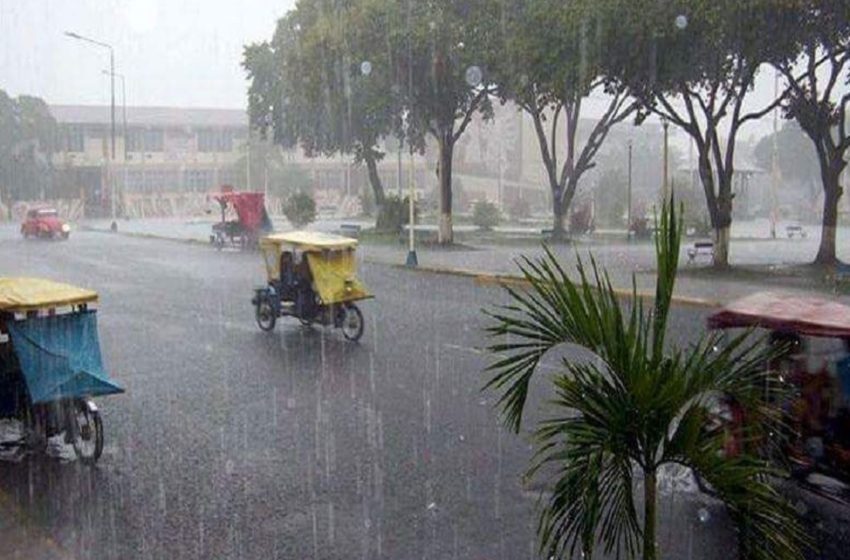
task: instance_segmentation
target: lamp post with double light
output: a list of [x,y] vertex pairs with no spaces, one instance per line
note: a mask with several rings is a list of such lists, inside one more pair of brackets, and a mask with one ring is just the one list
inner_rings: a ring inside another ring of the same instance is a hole
[[126,85],[125,76],[119,73],[102,70],[102,74],[112,76],[113,78],[118,77],[121,81],[122,118],[123,153],[123,185],[122,192],[125,192],[127,185],[127,181],[128,171],[127,167],[128,163],[128,136],[126,104]]
[[[111,99],[111,160],[114,164],[116,143],[115,116],[115,73],[114,50],[113,45],[84,36],[74,32],[66,31],[65,35],[71,38],[85,42],[109,50],[110,63]],[[115,204],[114,181],[111,176],[111,169],[109,176],[110,184],[111,214],[114,224],[115,214]]]

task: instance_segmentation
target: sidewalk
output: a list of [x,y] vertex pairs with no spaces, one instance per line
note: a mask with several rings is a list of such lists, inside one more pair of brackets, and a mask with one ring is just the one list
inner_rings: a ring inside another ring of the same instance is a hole
[[[686,251],[692,240],[683,238],[680,260],[681,273],[677,281],[675,293],[680,302],[689,302],[707,306],[716,306],[755,292],[769,290],[804,295],[819,295],[850,304],[850,296],[837,293],[823,285],[816,285],[803,279],[765,273],[765,278],[761,281],[756,273],[705,274],[706,260],[688,266]],[[639,292],[651,294],[655,286],[655,259],[654,246],[651,242],[602,241],[582,240],[570,245],[554,245],[550,247],[568,273],[574,273],[578,255],[589,268],[591,254],[600,268],[607,270],[615,289],[631,291],[633,274]],[[467,274],[487,280],[496,276],[521,277],[516,261],[524,256],[531,258],[544,256],[543,245],[530,241],[501,245],[485,242],[445,249],[424,246],[416,249],[421,271]],[[817,239],[806,240],[733,239],[730,253],[733,265],[741,266],[781,268],[806,263],[816,251]],[[201,219],[157,219],[118,221],[119,233],[208,243],[213,218]],[[366,243],[359,248],[359,257],[368,262],[391,265],[404,265],[408,248],[401,243]],[[351,220],[326,220],[314,224],[309,228],[321,231],[336,231],[341,223]],[[80,223],[81,228],[108,231],[109,220],[97,220]]]
[[[682,272],[676,281],[675,296],[680,303],[689,303],[709,307],[718,306],[759,291],[780,291],[784,293],[824,297],[850,304],[849,296],[805,286],[803,280],[772,277],[760,282],[749,279],[736,278],[733,273],[727,278],[704,275],[695,267],[680,265]],[[590,274],[590,251],[600,269],[606,269],[616,290],[631,292],[632,286],[632,273],[639,293],[647,295],[654,293],[656,276],[654,269],[647,261],[654,263],[654,252],[650,244],[629,247],[600,245],[572,247],[558,246],[551,249],[567,273],[576,278],[577,255],[584,262],[586,271]],[[545,255],[541,247],[482,246],[464,250],[416,250],[420,269],[435,272],[461,272],[486,280],[493,277],[520,277],[521,273],[515,260],[525,257],[533,259]],[[405,262],[407,250],[399,247],[365,245],[360,249],[366,262],[401,265]],[[683,255],[679,263],[686,262],[687,257]]]

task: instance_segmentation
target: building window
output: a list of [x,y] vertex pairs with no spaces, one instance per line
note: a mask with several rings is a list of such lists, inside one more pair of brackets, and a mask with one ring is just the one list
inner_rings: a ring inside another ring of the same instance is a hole
[[228,129],[199,129],[197,133],[198,152],[229,152],[233,150],[233,140],[234,136],[232,131]]
[[129,152],[162,152],[164,148],[164,131],[161,129],[144,129],[137,128],[128,130],[127,148]]
[[184,176],[183,180],[185,191],[202,192],[210,190],[214,187],[214,182],[215,178],[213,170],[203,169],[190,169],[184,171]]

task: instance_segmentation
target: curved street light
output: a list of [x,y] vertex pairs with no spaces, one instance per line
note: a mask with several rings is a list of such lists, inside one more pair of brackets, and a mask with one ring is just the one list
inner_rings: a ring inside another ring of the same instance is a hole
[[[115,122],[115,76],[114,49],[112,45],[107,43],[90,38],[67,30],[64,34],[68,37],[101,47],[109,50],[110,62],[111,94],[111,159],[114,164],[115,158],[116,137]],[[114,181],[110,176],[110,189],[111,211],[113,222],[115,217]]]

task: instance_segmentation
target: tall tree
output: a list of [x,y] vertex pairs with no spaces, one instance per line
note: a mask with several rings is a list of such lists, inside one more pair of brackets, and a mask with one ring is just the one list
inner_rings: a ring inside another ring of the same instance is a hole
[[789,121],[775,134],[770,134],[761,138],[755,146],[753,153],[756,164],[766,170],[772,170],[774,162],[774,141],[776,146],[776,164],[783,180],[805,188],[807,197],[816,198],[821,187],[820,182],[820,169],[817,156],[811,141],[794,121]]
[[52,186],[52,156],[57,136],[57,124],[46,103],[40,98],[29,96],[20,96],[16,99],[7,95],[5,91],[0,90],[0,195],[6,200],[21,200],[32,199],[45,195],[49,192]]
[[384,191],[376,164],[384,155],[378,147],[380,139],[398,128],[398,89],[393,87],[394,70],[386,44],[388,14],[384,0],[360,0],[356,2],[300,2],[296,8],[279,21],[272,42],[246,46],[243,64],[251,81],[249,100],[252,124],[264,131],[273,124],[275,141],[285,146],[301,145],[308,156],[344,154],[352,155],[356,164],[365,163],[376,203],[381,206],[384,200]]
[[[601,72],[600,58],[605,51],[599,27],[601,20],[596,13],[592,2],[584,1],[573,2],[567,11],[560,0],[531,0],[524,2],[510,2],[505,18],[505,53],[499,66],[497,80],[501,99],[515,102],[531,117],[551,192],[553,213],[553,237],[557,239],[565,236],[564,221],[582,176],[596,165],[595,158],[612,127],[634,113],[637,106],[629,97],[623,84],[606,78]],[[605,105],[601,114],[586,131],[581,125],[584,106],[589,97],[605,95]]]
[[476,113],[487,119],[492,118],[492,95],[495,91],[488,71],[499,54],[500,26],[502,1],[496,0],[432,0],[428,2],[400,0],[394,3],[400,10],[400,25],[393,30],[393,43],[401,69],[401,88],[404,92],[409,134],[415,137],[429,136],[435,140],[438,148],[439,243],[453,243],[452,214],[452,174],[454,147]]
[[729,235],[732,219],[734,162],[738,136],[744,125],[769,113],[780,103],[781,98],[755,108],[748,104],[758,71],[769,58],[777,36],[795,24],[786,3],[769,0],[742,2],[735,0],[679,0],[661,3],[654,0],[602,0],[596,4],[607,19],[605,42],[607,48],[605,62],[609,78],[621,80],[642,103],[639,121],[653,113],[687,133],[693,141],[697,154],[698,169],[715,238],[714,266],[722,268],[728,266]]
[[831,0],[797,0],[791,2],[795,25],[788,29],[788,35],[794,39],[793,47],[780,54],[774,65],[785,78],[788,89],[783,107],[787,117],[795,120],[814,145],[824,194],[821,240],[815,262],[824,265],[836,264],[836,232],[839,201],[844,191],[839,181],[846,166],[845,154],[850,146],[850,129],[846,123],[850,102],[850,3]]

